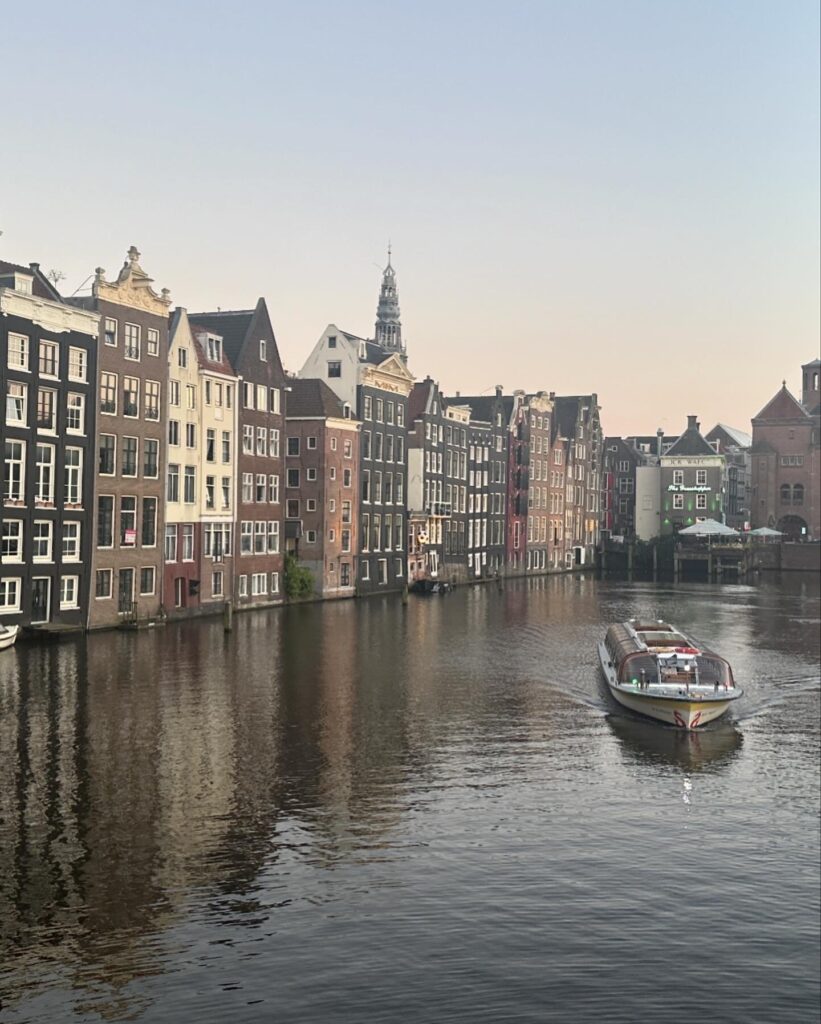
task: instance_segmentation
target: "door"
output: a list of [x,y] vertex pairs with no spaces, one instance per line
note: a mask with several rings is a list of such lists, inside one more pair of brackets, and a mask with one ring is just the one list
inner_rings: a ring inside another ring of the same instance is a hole
[[33,578],[32,583],[32,593],[31,620],[32,624],[49,622],[51,578]]
[[118,612],[122,614],[131,612],[133,605],[134,581],[134,568],[120,569],[119,578]]

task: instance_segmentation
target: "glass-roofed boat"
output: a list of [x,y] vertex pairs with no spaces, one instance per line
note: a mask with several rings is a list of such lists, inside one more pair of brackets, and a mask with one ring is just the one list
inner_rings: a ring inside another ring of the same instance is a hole
[[686,729],[695,729],[721,716],[733,701],[742,696],[742,690],[736,686],[730,666],[726,660],[695,642],[679,630],[664,621],[645,622],[631,620],[609,626],[604,640],[597,644],[600,662],[611,693],[618,702],[631,710],[665,723]]

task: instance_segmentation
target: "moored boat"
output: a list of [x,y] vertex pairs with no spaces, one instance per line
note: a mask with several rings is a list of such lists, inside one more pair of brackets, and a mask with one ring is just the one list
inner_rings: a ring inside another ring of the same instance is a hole
[[4,626],[0,623],[0,651],[10,647],[15,643],[19,632],[19,626]]
[[611,693],[619,703],[631,710],[662,722],[689,730],[702,726],[722,715],[733,701],[742,696],[742,690],[736,686],[730,666],[726,660],[696,643],[680,631],[664,621],[646,622],[631,620],[624,623],[611,625],[598,647],[600,662]]

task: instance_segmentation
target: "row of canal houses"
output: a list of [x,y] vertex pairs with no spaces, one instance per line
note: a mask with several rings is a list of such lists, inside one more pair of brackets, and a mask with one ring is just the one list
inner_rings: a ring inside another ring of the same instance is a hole
[[565,397],[542,391],[446,396],[430,376],[418,381],[410,370],[402,333],[396,275],[389,258],[383,276],[372,340],[328,325],[298,374],[285,373],[264,298],[249,310],[195,312],[173,306],[167,289],[157,290],[133,247],[113,280],[98,267],[89,294],[65,298],[39,267],[0,262],[0,383],[7,398],[2,424],[4,501],[0,510],[0,620],[52,630],[137,625],[192,615],[278,604],[287,595],[286,556],[310,571],[316,597],[348,597],[396,591],[423,577],[457,582],[566,569],[593,561],[601,511],[602,434],[596,394]]

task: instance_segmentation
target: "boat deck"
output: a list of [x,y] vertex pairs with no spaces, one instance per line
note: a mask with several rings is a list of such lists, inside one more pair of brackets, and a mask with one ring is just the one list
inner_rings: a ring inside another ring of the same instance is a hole
[[684,698],[689,700],[710,701],[727,700],[729,696],[733,696],[736,692],[735,688],[725,689],[723,685],[717,688],[713,685],[696,685],[691,683],[688,688],[684,681],[668,681],[660,683],[647,683],[643,685],[630,683],[616,683],[609,679],[610,686],[626,693],[644,696],[667,698]]

